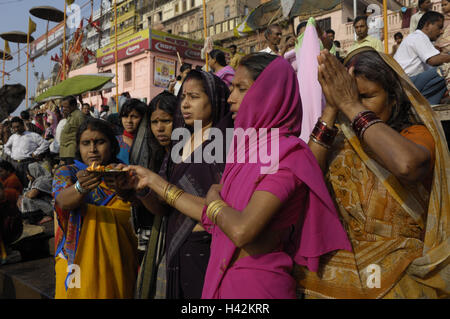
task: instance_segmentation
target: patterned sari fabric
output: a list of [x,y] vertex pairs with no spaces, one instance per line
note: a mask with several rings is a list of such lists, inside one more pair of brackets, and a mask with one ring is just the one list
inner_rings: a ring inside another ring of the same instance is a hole
[[[379,53],[385,62],[398,74],[404,90],[411,102],[415,111],[435,140],[435,162],[431,193],[427,192],[422,184],[408,185],[401,184],[394,176],[375,161],[369,150],[362,145],[344,120],[340,126],[341,132],[336,139],[331,155],[327,179],[353,246],[353,252],[339,251],[322,259],[318,274],[312,273],[299,266],[295,270],[300,289],[307,297],[332,298],[429,298],[448,297],[450,293],[450,226],[449,222],[450,206],[448,185],[449,179],[449,157],[442,128],[424,97],[418,92],[396,62],[388,56]],[[363,48],[352,53],[347,59],[361,52],[372,49]]]
[[[58,226],[55,233],[56,257],[56,291],[55,298],[132,298],[137,274],[137,243],[129,222],[130,216],[130,205],[120,200],[103,182],[98,188],[87,195],[85,202],[79,209],[71,211],[63,210],[55,204]],[[55,173],[53,184],[54,199],[62,191],[76,182],[76,173],[80,170],[86,169],[86,165],[76,160],[74,165],[64,166],[58,169]],[[80,289],[74,289],[70,286],[71,278],[67,271],[67,267],[74,264],[79,265],[81,273]]]
[[[72,211],[63,210],[55,204],[55,209],[57,217],[58,227],[55,232],[55,247],[56,251],[55,256],[61,253],[68,261],[69,266],[74,261],[82,225],[82,217],[84,213],[82,208]],[[76,173],[80,170],[86,169],[88,166],[76,160],[74,165],[64,166],[60,167],[55,173],[53,181],[53,198],[56,198],[61,191],[70,186],[76,184]],[[87,195],[86,200],[86,204],[89,204],[101,206],[107,205],[110,200],[114,197],[114,192],[106,187],[106,185],[102,184],[98,188]]]

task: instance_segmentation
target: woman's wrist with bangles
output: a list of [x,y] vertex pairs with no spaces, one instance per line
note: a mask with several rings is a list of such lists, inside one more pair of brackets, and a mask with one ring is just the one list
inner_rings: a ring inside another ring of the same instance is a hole
[[88,189],[84,189],[81,185],[79,181],[77,179],[77,181],[74,185],[75,189],[79,194],[84,195],[90,192],[89,191]]
[[163,197],[166,203],[173,207],[174,207],[176,202],[181,196],[181,195],[185,192],[174,185],[169,183],[167,183],[164,189],[164,195]]
[[215,200],[212,202],[207,206],[206,215],[214,224],[217,224],[217,218],[220,213],[223,209],[224,207],[228,207],[228,205],[222,200]]
[[334,139],[337,134],[338,130],[336,126],[332,126],[325,122],[320,118],[319,118],[310,136],[311,139],[316,143],[327,149],[331,148],[332,145],[334,141]]
[[360,112],[353,118],[352,122],[352,126],[353,130],[358,138],[362,140],[365,132],[368,128],[377,123],[383,123],[383,121],[372,111],[369,110],[365,110]]

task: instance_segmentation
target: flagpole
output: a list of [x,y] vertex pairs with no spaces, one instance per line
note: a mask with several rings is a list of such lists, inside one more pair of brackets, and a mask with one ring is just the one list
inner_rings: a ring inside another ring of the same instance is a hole
[[388,28],[387,9],[387,0],[383,0],[384,22],[384,39],[385,53],[387,54],[389,53],[388,34]]
[[3,66],[2,81],[2,86],[4,86],[5,69],[6,53],[6,40],[5,42],[3,56]]
[[28,85],[29,67],[29,46],[30,34],[30,30],[28,30],[27,37],[27,56],[26,73],[26,107],[28,110]]
[[[207,32],[206,12],[206,0],[203,0],[203,15],[204,33],[204,40],[205,42],[208,35]],[[208,52],[205,52],[205,53],[206,71],[209,72],[208,56]]]
[[117,0],[114,0],[114,10],[115,30],[115,62],[116,90],[116,99],[115,97],[116,103],[116,111],[118,114],[119,110],[119,102],[118,89],[119,85],[118,68],[118,50],[117,45],[118,39],[117,20]]
[[67,4],[65,0],[64,2],[64,25],[63,38],[63,42],[62,63],[62,80],[65,80],[65,51],[66,33],[66,14]]

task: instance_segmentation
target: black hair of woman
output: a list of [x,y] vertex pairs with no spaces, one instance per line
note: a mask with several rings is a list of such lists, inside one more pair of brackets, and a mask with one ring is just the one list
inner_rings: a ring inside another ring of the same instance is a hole
[[111,146],[111,157],[108,164],[112,163],[117,162],[116,158],[120,151],[119,145],[117,139],[116,139],[114,130],[111,125],[106,121],[94,118],[89,118],[81,124],[77,132],[76,139],[76,145],[77,145],[75,157],[77,160],[82,162],[80,151],[80,142],[82,134],[87,130],[95,131],[104,134],[109,141]]
[[147,104],[143,102],[138,99],[132,98],[133,99],[128,99],[123,105],[120,112],[120,118],[128,116],[130,112],[134,110],[137,112],[143,117],[145,116],[147,109]]
[[209,52],[209,56],[213,59],[217,61],[221,66],[226,66],[226,58],[224,52],[220,51],[222,50],[213,49],[213,50]]

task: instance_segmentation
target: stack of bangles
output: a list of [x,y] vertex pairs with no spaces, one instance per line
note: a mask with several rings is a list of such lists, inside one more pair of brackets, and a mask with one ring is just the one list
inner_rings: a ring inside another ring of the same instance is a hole
[[337,127],[329,128],[326,123],[319,118],[319,119],[314,128],[310,136],[311,139],[316,143],[328,149],[330,149],[333,143],[335,137],[338,131]]
[[89,190],[87,190],[83,189],[79,181],[77,181],[74,186],[77,192],[84,195],[85,194],[89,192]]
[[384,122],[372,111],[367,110],[361,112],[356,115],[352,122],[352,127],[355,133],[360,140],[362,140],[364,134],[367,129],[371,126],[377,123]]
[[220,212],[222,209],[223,208],[229,206],[222,200],[215,200],[208,205],[206,212],[207,217],[215,224],[216,224],[217,217]]
[[165,188],[164,193],[164,199],[170,206],[174,207],[175,203],[184,192],[184,191],[169,183],[168,183]]

